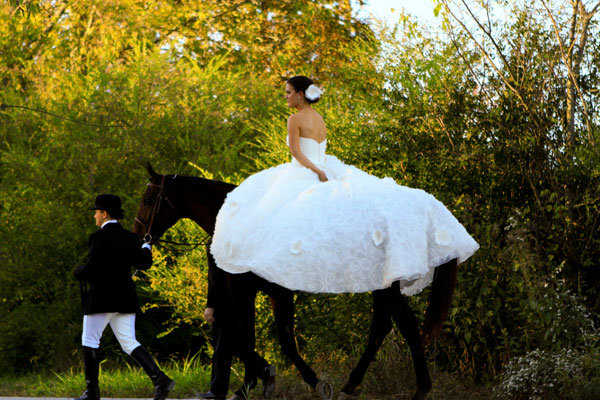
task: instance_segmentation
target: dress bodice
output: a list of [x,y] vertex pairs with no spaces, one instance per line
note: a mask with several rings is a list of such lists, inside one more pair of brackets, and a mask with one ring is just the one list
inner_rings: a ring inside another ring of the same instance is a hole
[[[305,156],[315,164],[320,165],[325,165],[326,161],[326,139],[320,143],[310,138],[300,137],[300,149]],[[293,156],[291,161],[294,163],[299,163]],[[286,139],[287,144],[289,145],[289,135]]]

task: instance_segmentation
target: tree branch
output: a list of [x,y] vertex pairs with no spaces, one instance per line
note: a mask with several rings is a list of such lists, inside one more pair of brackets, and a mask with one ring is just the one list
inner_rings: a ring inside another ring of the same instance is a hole
[[[447,0],[442,0],[442,3],[449,14],[453,17],[455,21],[459,23],[463,29],[473,41],[504,83],[517,97],[522,105],[532,118],[537,128],[540,130],[542,129],[538,116],[529,106],[525,101],[519,89],[512,85],[510,81],[504,76],[502,72],[492,59],[487,51],[477,40],[472,33],[461,20],[460,21],[447,5]],[[509,64],[504,58],[504,57],[500,52],[500,56],[504,59],[511,78],[514,83],[516,81],[510,72]],[[488,34],[473,14],[471,13],[472,17],[474,18],[481,29]],[[499,47],[496,48],[499,52]]]
[[[575,6],[579,5],[580,11],[582,14],[582,27],[577,59],[575,61],[575,65],[577,68],[577,76],[576,75],[570,62],[568,61],[572,58],[565,56],[564,44],[561,38],[556,21],[552,13],[544,0],[541,1],[551,20],[554,28],[555,35],[558,41],[562,59],[568,71],[569,77],[577,92],[583,107],[583,111],[586,121],[586,126],[588,133],[588,138],[593,146],[596,147],[593,139],[591,122],[586,102],[584,98],[581,90],[577,82],[577,78],[579,75],[579,67],[583,56],[583,52],[587,39],[587,31],[591,18],[593,14],[585,12],[584,6],[578,0]],[[575,38],[573,36],[573,43],[575,42]],[[570,96],[569,92],[566,96]],[[573,18],[577,17],[574,14]],[[594,8],[597,9],[598,5]],[[575,26],[575,20],[573,24]]]

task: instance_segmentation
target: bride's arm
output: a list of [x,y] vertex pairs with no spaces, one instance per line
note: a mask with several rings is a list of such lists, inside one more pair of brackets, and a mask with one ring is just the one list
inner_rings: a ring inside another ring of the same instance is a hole
[[300,164],[316,173],[318,176],[320,181],[323,182],[327,181],[326,173],[320,169],[307,157],[303,153],[300,148],[300,124],[296,115],[291,115],[288,119],[287,127],[288,131],[289,147],[292,155]]

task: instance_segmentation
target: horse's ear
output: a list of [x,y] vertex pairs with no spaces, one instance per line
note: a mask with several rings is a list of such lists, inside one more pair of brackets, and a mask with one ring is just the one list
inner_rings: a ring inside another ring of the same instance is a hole
[[161,175],[154,171],[154,170],[150,163],[148,162],[147,166],[147,170],[150,176],[151,182],[152,180],[155,184],[156,183],[160,182]]

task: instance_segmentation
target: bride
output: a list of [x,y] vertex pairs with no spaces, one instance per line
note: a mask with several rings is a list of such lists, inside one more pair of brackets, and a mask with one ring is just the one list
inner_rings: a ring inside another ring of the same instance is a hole
[[267,169],[251,176],[229,194],[218,214],[211,250],[219,268],[231,273],[251,272],[289,289],[320,293],[365,292],[389,287],[395,281],[399,281],[401,292],[406,295],[415,295],[432,282],[434,268],[456,258],[460,264],[480,247],[443,204],[424,191],[399,185],[390,178],[379,179],[326,154],[327,132],[323,117],[311,107],[323,94],[307,76],[295,76],[287,81],[285,90],[288,106],[298,111],[287,119],[287,141],[292,157],[291,162]]

